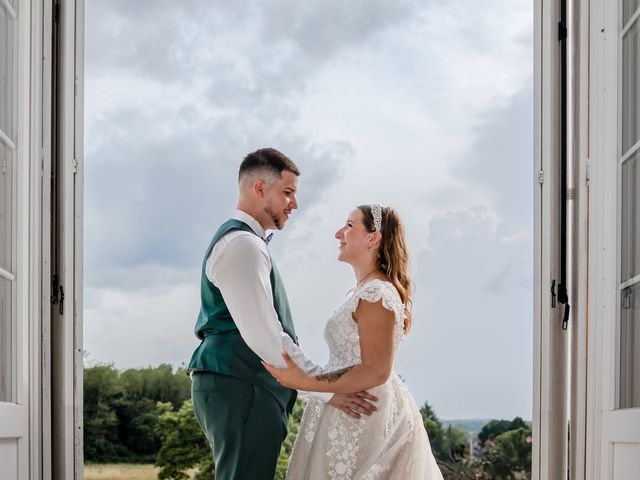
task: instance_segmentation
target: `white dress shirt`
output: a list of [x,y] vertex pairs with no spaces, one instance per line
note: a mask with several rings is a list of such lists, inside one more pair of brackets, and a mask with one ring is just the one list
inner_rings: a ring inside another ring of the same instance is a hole
[[[219,289],[244,342],[264,361],[281,369],[287,365],[282,357],[282,352],[286,352],[297,365],[309,375],[316,375],[322,372],[322,368],[309,360],[283,329],[275,310],[270,275],[272,267],[271,258],[266,243],[262,240],[265,236],[265,231],[258,221],[248,214],[237,209],[231,217],[247,224],[258,236],[243,230],[234,230],[226,234],[216,243],[207,259],[205,272],[209,281]],[[323,392],[312,392],[313,396],[327,403],[334,394]]]

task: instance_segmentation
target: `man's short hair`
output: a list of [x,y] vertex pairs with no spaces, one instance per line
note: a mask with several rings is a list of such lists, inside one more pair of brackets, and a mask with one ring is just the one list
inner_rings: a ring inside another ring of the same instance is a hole
[[277,177],[282,178],[282,171],[288,171],[298,176],[301,174],[296,164],[288,157],[279,151],[273,148],[261,148],[247,155],[243,160],[239,168],[239,180],[241,180],[245,175],[260,171],[262,171]]

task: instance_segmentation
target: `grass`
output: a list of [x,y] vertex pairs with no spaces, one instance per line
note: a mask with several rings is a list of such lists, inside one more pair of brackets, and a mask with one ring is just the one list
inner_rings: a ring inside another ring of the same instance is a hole
[[86,464],[84,467],[84,480],[156,480],[159,469],[151,465],[125,464]]

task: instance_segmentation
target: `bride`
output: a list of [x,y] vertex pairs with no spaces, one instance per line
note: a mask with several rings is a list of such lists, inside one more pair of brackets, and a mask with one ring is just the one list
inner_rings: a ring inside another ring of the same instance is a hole
[[411,283],[408,272],[408,256],[403,226],[395,210],[375,204],[359,206],[351,212],[345,224],[335,235],[339,242],[339,260],[348,263],[353,267],[357,282],[346,301],[336,310],[327,323],[324,335],[330,349],[330,357],[322,375],[308,376],[284,353],[287,367],[281,370],[265,363],[266,368],[277,381],[287,387],[305,391],[348,393],[367,390],[378,399],[375,414],[357,419],[312,397],[306,406],[294,446],[286,477],[291,480],[322,479],[345,480],[401,479],[418,480],[442,480],[442,475],[434,459],[418,407],[394,369],[395,350],[411,326]]

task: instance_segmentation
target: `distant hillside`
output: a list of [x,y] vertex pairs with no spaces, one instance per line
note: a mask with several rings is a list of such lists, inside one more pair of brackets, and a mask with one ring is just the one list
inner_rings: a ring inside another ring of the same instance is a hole
[[484,425],[485,425],[493,419],[453,419],[451,420],[440,420],[444,428],[446,428],[450,425],[454,427],[469,433],[479,433]]

